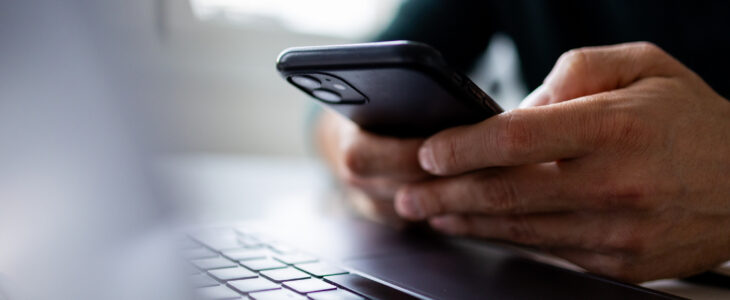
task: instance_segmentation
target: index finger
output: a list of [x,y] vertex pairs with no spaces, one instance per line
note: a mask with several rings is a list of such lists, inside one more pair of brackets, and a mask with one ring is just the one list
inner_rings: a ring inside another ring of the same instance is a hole
[[417,158],[417,153],[424,139],[411,138],[405,139],[377,135],[358,128],[354,130],[347,132],[340,145],[342,158],[345,167],[354,175],[365,178],[387,178],[396,180],[413,181],[431,176],[421,168]]
[[591,152],[595,139],[601,135],[601,112],[606,101],[601,101],[602,94],[595,96],[577,99],[573,101],[546,106],[518,109],[503,113],[476,124],[448,129],[440,132],[425,141],[418,153],[419,161],[423,169],[437,175],[452,175],[493,166],[511,166],[551,161],[578,157]]

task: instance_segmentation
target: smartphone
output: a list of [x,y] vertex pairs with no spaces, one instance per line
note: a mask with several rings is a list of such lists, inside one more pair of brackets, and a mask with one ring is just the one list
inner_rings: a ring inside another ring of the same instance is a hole
[[290,48],[283,51],[277,59],[277,69],[288,82],[328,107],[353,121],[365,130],[378,134],[402,137],[423,137],[450,127],[476,123],[503,111],[495,101],[465,76],[451,69],[437,50],[425,44],[411,41],[391,41],[356,44]]

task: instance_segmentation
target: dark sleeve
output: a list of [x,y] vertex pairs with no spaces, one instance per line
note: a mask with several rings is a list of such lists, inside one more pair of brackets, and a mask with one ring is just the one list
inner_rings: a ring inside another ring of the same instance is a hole
[[377,41],[398,40],[411,40],[425,43],[434,47],[440,51],[450,65],[462,72],[468,72],[484,51],[494,31],[493,19],[489,15],[488,1],[419,0],[409,0],[402,5],[395,18],[385,31],[378,36]]

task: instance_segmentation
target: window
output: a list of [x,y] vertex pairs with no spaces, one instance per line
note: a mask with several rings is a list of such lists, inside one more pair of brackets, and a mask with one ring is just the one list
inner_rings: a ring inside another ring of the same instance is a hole
[[372,36],[385,27],[392,18],[402,0],[190,0],[193,12],[198,19],[206,21],[213,20],[247,26],[264,26],[274,24],[290,31],[308,34],[338,37],[355,40],[362,39]]

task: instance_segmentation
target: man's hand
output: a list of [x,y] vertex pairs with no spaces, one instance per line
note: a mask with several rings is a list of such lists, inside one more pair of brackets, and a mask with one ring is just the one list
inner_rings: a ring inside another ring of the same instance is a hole
[[403,184],[414,182],[431,177],[431,175],[422,170],[417,159],[417,152],[424,139],[402,139],[380,136],[366,132],[358,128],[356,124],[345,118],[329,111],[325,111],[322,115],[317,126],[317,138],[320,149],[324,157],[339,179],[344,182],[348,189],[348,199],[351,200],[357,211],[369,218],[394,225],[400,225],[404,222],[394,211],[393,199],[396,192]]
[[427,219],[433,227],[448,233],[500,239],[541,247],[590,271],[633,282],[691,274],[708,269],[730,257],[730,103],[717,94],[695,74],[656,46],[646,43],[632,43],[614,46],[578,49],[564,54],[543,84],[527,101],[530,106],[501,114],[477,124],[445,130],[426,140],[418,154],[421,166],[432,174],[446,177],[432,181],[407,185],[396,193],[396,211],[405,218],[415,220]]

